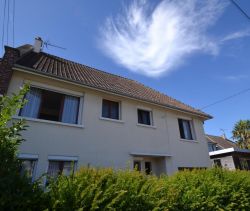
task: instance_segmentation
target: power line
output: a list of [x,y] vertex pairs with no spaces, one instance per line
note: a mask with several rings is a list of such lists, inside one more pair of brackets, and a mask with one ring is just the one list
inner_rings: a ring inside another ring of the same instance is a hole
[[10,0],[8,0],[7,9],[7,46],[9,43],[9,20],[10,6]]
[[13,32],[12,36],[13,40],[13,48],[15,45],[15,0],[13,0],[13,31],[11,32]]
[[235,6],[239,11],[240,9],[240,11],[246,18],[250,20],[250,16],[238,5],[240,4],[237,4],[234,0],[230,0]]
[[5,25],[6,11],[6,0],[4,0],[3,15],[4,13],[3,17],[3,21],[2,36],[2,50],[4,46],[4,42],[5,30]]
[[202,108],[199,109],[202,110],[204,109],[212,106],[225,101],[235,97],[242,94],[247,92],[250,91],[250,88],[246,89],[245,89],[239,92],[227,97],[220,100],[216,101],[212,103],[202,107]]

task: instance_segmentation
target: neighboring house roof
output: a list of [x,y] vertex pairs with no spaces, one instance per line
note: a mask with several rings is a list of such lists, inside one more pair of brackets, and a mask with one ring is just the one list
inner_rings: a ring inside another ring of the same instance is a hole
[[211,135],[206,135],[207,141],[210,142],[214,143],[221,147],[222,149],[231,148],[237,148],[237,145],[232,141],[228,139],[223,138],[223,137]]
[[225,149],[209,152],[210,157],[211,156],[218,155],[229,153],[236,152],[242,153],[246,153],[250,155],[250,150],[246,149],[240,149],[232,148],[233,147]]
[[206,119],[212,118],[213,117],[201,111],[174,99],[170,97],[144,85],[136,81],[98,70],[94,68],[71,61],[52,55],[42,52],[36,53],[30,49],[33,47],[29,45],[25,45],[18,48],[22,56],[15,62],[14,67],[20,68],[30,72],[36,72],[34,73],[45,75],[80,84],[85,86],[94,88],[100,90],[102,90],[140,100],[166,107],[194,114],[202,117]]

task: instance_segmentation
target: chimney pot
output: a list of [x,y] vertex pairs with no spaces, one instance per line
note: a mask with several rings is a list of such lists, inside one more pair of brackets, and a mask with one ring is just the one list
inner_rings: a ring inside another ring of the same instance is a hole
[[41,37],[36,37],[35,39],[34,48],[33,46],[33,51],[37,53],[41,52],[43,44],[43,41]]

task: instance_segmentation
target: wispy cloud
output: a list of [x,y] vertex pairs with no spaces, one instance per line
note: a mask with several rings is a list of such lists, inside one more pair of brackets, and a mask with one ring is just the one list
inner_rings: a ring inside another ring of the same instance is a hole
[[185,62],[186,57],[197,51],[216,55],[219,49],[219,45],[212,38],[208,37],[206,32],[209,27],[216,23],[227,4],[227,1],[217,0],[177,0],[173,1],[167,0],[163,0],[154,7],[147,1],[135,1],[125,9],[123,13],[114,18],[108,18],[105,25],[101,30],[101,37],[100,41],[103,51],[116,62],[132,71],[150,76],[156,77],[168,73],[175,68]]
[[250,35],[250,30],[248,29],[246,30],[245,30],[234,32],[225,36],[225,37],[221,39],[221,42],[224,43],[224,42],[233,40],[242,38],[247,37],[249,37]]
[[235,81],[246,79],[250,78],[249,77],[249,76],[244,74],[241,74],[237,75],[229,75],[224,77],[226,80]]

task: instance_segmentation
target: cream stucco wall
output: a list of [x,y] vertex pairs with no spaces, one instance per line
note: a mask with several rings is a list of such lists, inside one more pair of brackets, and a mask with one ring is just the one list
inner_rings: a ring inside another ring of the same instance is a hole
[[[59,81],[52,79],[25,73],[15,70],[9,88],[8,93],[16,92],[23,83],[28,81],[42,87],[48,87],[51,89],[81,95],[83,96],[83,105],[80,113],[82,121],[82,126],[77,127],[50,122],[34,121],[27,121],[29,126],[28,130],[22,134],[26,140],[20,147],[20,153],[26,153],[37,154],[39,157],[37,165],[36,177],[47,171],[49,155],[74,156],[78,156],[78,167],[84,165],[107,167],[122,168],[131,167],[133,158],[129,153],[159,154],[170,155],[170,157],[151,157],[155,169],[155,173],[159,174],[166,171],[167,174],[171,174],[176,171],[180,167],[209,167],[210,163],[208,153],[208,148],[203,129],[203,120],[183,113],[170,110],[146,103],[106,93]],[[121,121],[109,121],[101,118],[101,107],[103,98],[112,99],[117,100],[121,102]],[[180,139],[178,121],[179,117],[193,120],[193,125],[196,141],[186,141]],[[152,110],[154,127],[149,127],[141,126],[137,124],[137,108],[144,108]]]

